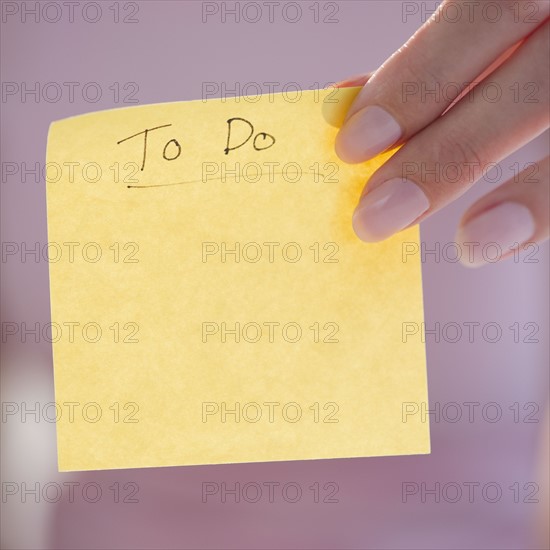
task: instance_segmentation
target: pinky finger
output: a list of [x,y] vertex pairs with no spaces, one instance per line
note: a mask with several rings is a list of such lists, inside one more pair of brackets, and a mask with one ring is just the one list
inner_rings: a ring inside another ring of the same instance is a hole
[[483,197],[466,211],[460,223],[456,239],[470,254],[462,254],[462,263],[469,267],[476,267],[494,262],[493,255],[490,259],[486,252],[490,246],[498,248],[500,252],[498,256],[504,259],[523,249],[526,243],[541,242],[549,238],[550,161],[548,157],[541,161],[534,163],[513,178]]
[[483,197],[466,211],[460,223],[456,239],[470,254],[462,254],[462,263],[470,267],[478,267],[495,261],[492,254],[490,259],[486,252],[491,246],[499,249],[498,257],[504,259],[525,248],[525,243],[540,242],[548,238],[549,228],[549,212],[548,203],[550,195],[549,191],[550,163],[547,157],[539,162],[530,163],[528,167],[513,178]]

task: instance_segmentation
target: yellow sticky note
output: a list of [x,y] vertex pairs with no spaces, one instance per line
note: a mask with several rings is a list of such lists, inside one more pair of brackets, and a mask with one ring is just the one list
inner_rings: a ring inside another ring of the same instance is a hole
[[421,416],[404,414],[427,401],[425,353],[421,338],[404,338],[404,323],[421,323],[423,319],[420,259],[403,255],[404,247],[418,245],[418,230],[414,227],[381,244],[362,244],[352,232],[351,216],[365,181],[386,158],[355,166],[342,164],[334,153],[335,130],[323,117],[323,104],[335,97],[332,90],[314,90],[295,97],[281,95],[148,105],[88,114],[52,123],[48,139],[47,170],[48,229],[50,245],[50,281],[59,465],[60,471],[416,454],[429,452],[429,426]]

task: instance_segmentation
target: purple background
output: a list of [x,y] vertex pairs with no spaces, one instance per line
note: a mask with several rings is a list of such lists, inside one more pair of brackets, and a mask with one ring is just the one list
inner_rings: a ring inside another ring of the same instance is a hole
[[[497,402],[506,418],[493,424],[486,421],[432,422],[432,455],[426,456],[135,470],[63,475],[56,472],[54,424],[13,419],[3,424],[2,481],[41,483],[71,480],[100,482],[106,495],[96,504],[63,499],[58,505],[11,497],[2,508],[3,547],[20,548],[537,548],[540,543],[542,505],[515,502],[508,485],[539,482],[539,500],[549,491],[540,476],[541,438],[548,383],[548,244],[536,252],[537,264],[510,261],[474,271],[431,257],[423,264],[426,323],[498,322],[504,330],[501,342],[427,342],[430,403]],[[276,90],[293,81],[306,90],[376,68],[423,23],[419,14],[402,20],[402,1],[338,1],[337,23],[314,23],[313,2],[301,2],[303,16],[295,23],[286,22],[276,7],[274,23],[267,21],[267,6],[259,23],[222,21],[219,13],[202,23],[202,2],[184,1],[138,2],[137,23],[113,23],[112,2],[101,2],[102,18],[94,24],[83,20],[81,7],[75,7],[75,22],[69,22],[66,7],[60,22],[21,20],[21,12],[2,21],[1,58],[3,83],[80,82],[74,102],[69,101],[66,88],[58,103],[16,95],[2,98],[1,162],[44,163],[48,124],[57,119],[101,109],[127,106],[113,100],[112,84],[134,82],[140,87],[134,97],[142,104],[201,98],[203,82],[224,82],[229,89],[248,83],[280,82]],[[3,346],[2,401],[47,403],[54,400],[51,346],[47,342],[23,344],[13,337]],[[48,264],[11,260],[2,263],[2,321],[49,322]],[[2,242],[46,242],[45,183],[13,176],[2,182]],[[225,503],[201,500],[201,483],[298,482],[305,491],[300,502]],[[424,504],[417,495],[402,503],[401,484],[408,481],[432,485],[436,482],[499,482],[504,489],[500,502],[490,503],[477,496],[472,504],[465,494],[458,503],[436,502],[431,495]],[[480,181],[471,191],[423,224],[422,237],[428,248],[451,241],[463,209],[499,182]],[[503,178],[512,177],[511,164],[538,160],[549,150],[547,133],[501,163]],[[139,483],[138,504],[115,504],[108,486],[127,481]],[[339,484],[338,504],[314,503],[307,488],[314,482]],[[535,402],[540,408],[539,423],[513,423],[508,405]],[[514,343],[509,326],[515,322],[539,324],[538,344]],[[83,99],[80,91],[86,82],[98,82],[104,95],[96,104]],[[328,16],[334,3],[320,2],[321,18]],[[121,18],[130,13],[130,3],[119,2]],[[45,16],[55,18],[55,6]]]

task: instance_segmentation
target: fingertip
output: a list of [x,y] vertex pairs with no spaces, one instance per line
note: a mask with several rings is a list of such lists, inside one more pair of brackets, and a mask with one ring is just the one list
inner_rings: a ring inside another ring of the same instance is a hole
[[393,178],[367,192],[361,199],[353,215],[352,222],[353,229],[359,238],[366,242],[376,242],[384,240],[414,223],[423,214],[430,208],[429,200],[420,188],[411,181],[400,178]]
[[533,215],[527,206],[518,202],[508,201],[493,206],[470,218],[467,212],[457,231],[455,239],[463,252],[460,258],[461,265],[471,268],[477,268],[497,261],[508,256],[521,245],[533,237],[536,231],[536,223]]

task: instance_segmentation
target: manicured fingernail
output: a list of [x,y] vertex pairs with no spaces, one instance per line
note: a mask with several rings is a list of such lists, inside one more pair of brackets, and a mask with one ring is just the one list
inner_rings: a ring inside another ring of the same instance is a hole
[[388,112],[377,106],[368,106],[354,114],[344,125],[336,137],[336,153],[344,162],[353,163],[363,162],[386,150],[398,140],[402,133],[400,126]]
[[489,263],[493,263],[499,258],[510,252],[520,244],[525,242],[535,234],[535,221],[529,209],[522,204],[511,202],[504,202],[486,211],[472,219],[459,229],[456,239],[457,243],[463,244],[464,251],[461,257],[461,261],[465,266],[476,267]]
[[394,178],[385,182],[363,196],[353,215],[353,228],[359,238],[368,242],[374,242],[382,240],[403,229],[412,223],[429,208],[429,202],[423,191],[415,184],[408,180],[400,178]]

